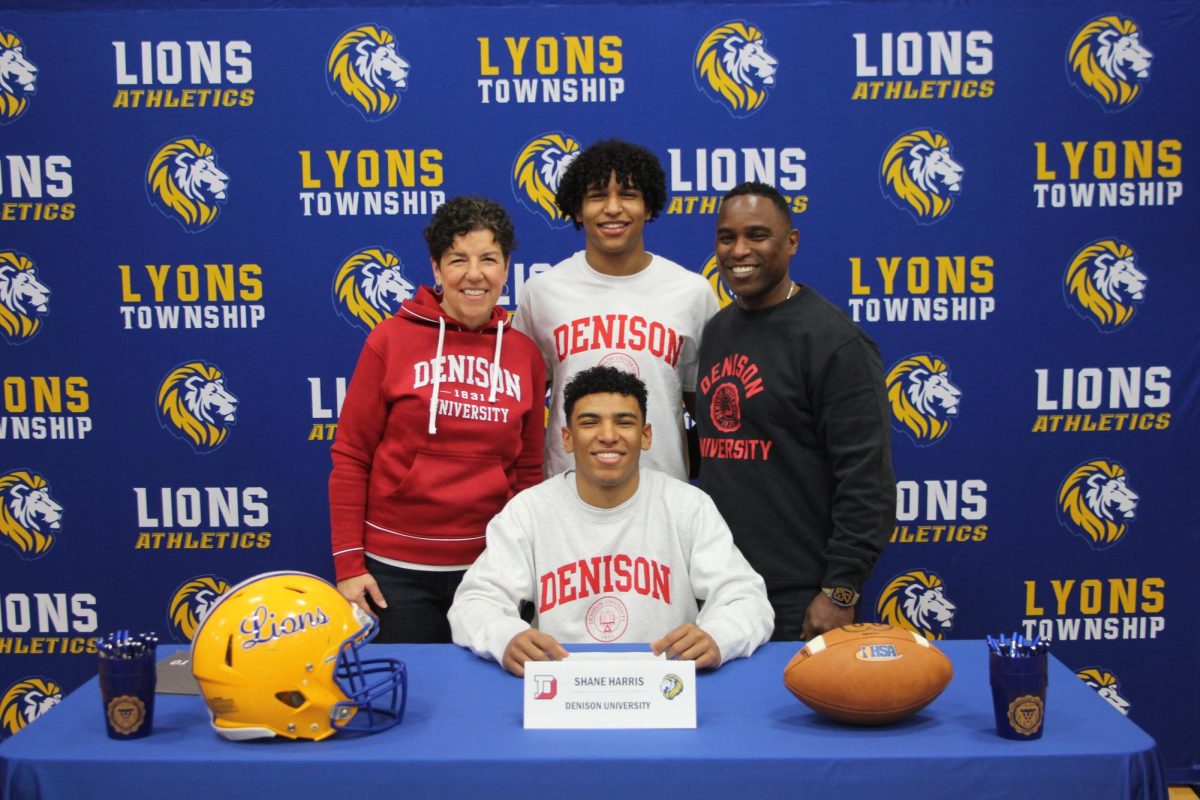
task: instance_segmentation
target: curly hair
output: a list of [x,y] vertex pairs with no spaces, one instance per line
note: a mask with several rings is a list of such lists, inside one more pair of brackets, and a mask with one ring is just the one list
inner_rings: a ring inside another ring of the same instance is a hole
[[587,190],[597,187],[606,187],[614,173],[618,184],[640,190],[651,221],[656,218],[665,205],[667,192],[665,174],[656,156],[644,147],[614,139],[596,142],[574,159],[563,175],[554,200],[564,218],[570,219],[577,230],[582,226],[577,217]]
[[722,204],[733,197],[742,196],[760,196],[770,200],[790,223],[791,215],[787,202],[777,189],[769,184],[756,181],[746,181],[729,190],[722,198]]
[[577,373],[566,385],[564,391],[564,405],[565,417],[569,426],[576,401],[588,395],[610,393],[636,398],[644,421],[647,414],[647,391],[644,383],[635,375],[612,367],[596,366]]
[[504,208],[496,202],[481,196],[459,196],[449,200],[437,210],[423,233],[431,258],[436,262],[452,246],[456,237],[478,230],[486,230],[492,233],[506,260],[517,247],[513,224]]

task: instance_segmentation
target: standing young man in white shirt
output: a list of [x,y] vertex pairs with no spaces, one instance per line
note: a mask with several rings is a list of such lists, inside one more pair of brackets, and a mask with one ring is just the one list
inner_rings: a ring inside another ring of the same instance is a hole
[[[525,284],[513,326],[533,339],[545,359],[552,397],[548,431],[555,432],[564,427],[563,388],[573,375],[595,365],[613,366],[639,377],[647,386],[655,444],[645,457],[645,465],[685,481],[688,475],[682,403],[694,404],[696,385],[696,362],[701,332],[719,306],[709,284],[698,274],[645,249],[644,226],[658,215],[666,203],[666,178],[658,159],[646,148],[611,139],[591,145],[571,163],[559,184],[555,200],[562,214],[585,232],[585,248]],[[548,477],[573,466],[559,435],[546,438],[544,470]]]

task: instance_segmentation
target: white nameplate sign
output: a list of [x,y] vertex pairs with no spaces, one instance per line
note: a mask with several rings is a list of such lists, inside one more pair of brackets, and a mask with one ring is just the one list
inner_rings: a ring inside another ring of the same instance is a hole
[[575,652],[562,661],[526,662],[524,680],[524,727],[528,729],[589,729],[696,728],[696,683],[694,662],[670,660],[647,652]]

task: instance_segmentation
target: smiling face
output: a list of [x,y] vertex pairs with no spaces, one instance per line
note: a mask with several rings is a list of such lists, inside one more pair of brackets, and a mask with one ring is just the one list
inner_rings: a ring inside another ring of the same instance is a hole
[[644,244],[644,226],[651,216],[640,189],[619,184],[613,172],[607,186],[590,186],[584,195],[577,217],[584,230],[588,260],[593,267],[603,272],[630,274],[648,265]]
[[797,251],[798,233],[770,199],[760,195],[746,194],[733,196],[722,203],[718,219],[715,250],[721,278],[736,297],[739,306],[745,309],[761,309],[783,301],[791,289],[789,270],[790,259]]
[[455,237],[452,244],[433,264],[434,278],[444,286],[440,305],[447,314],[471,329],[479,328],[489,320],[508,275],[509,264],[491,230],[479,229]]
[[651,426],[646,424],[636,397],[614,393],[596,393],[580,397],[574,405],[568,425],[561,430],[566,452],[574,454],[577,486],[581,498],[590,505],[602,508],[615,507],[633,495],[638,485],[640,452],[650,448],[652,436]]

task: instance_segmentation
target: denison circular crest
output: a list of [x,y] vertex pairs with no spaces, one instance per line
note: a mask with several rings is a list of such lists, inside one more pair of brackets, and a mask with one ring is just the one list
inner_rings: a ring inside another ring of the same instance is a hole
[[711,400],[710,411],[711,419],[717,430],[727,433],[737,431],[740,427],[741,422],[740,399],[736,387],[729,383],[723,383],[715,387]]
[[602,366],[615,368],[632,375],[636,377],[640,377],[640,372],[636,360],[624,353],[614,352],[605,356],[598,362],[598,366]]
[[612,596],[605,596],[596,600],[589,608],[585,617],[585,625],[590,635],[599,642],[610,642],[619,639],[624,633],[628,626],[628,613],[625,605],[619,598]]

